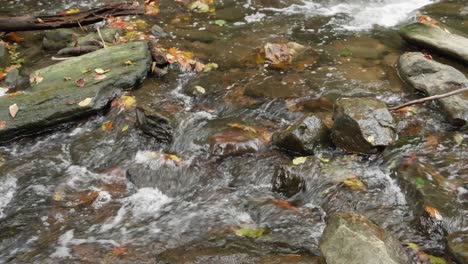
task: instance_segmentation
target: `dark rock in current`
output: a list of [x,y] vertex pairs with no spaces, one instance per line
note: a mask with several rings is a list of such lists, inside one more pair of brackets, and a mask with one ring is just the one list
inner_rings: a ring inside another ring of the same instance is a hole
[[156,25],[154,25],[151,29],[150,31],[153,36],[157,39],[164,38],[168,36],[169,36],[160,26]]
[[404,264],[408,263],[408,258],[403,247],[401,246],[400,242],[383,229],[378,226],[365,217],[354,213],[338,213],[330,217],[321,239],[320,249],[328,264],[400,264]]
[[137,122],[140,129],[143,133],[156,139],[160,143],[164,144],[168,144],[172,142],[173,136],[173,130],[171,125],[171,121],[168,115],[162,112],[157,110],[149,107],[138,107],[136,110]]
[[459,263],[464,264],[468,264],[468,231],[463,231],[459,232],[453,233],[447,236],[447,243],[449,251],[452,255]]
[[72,35],[76,32],[72,29],[58,29],[54,30],[50,30],[45,32],[45,35],[43,39],[42,46],[44,50],[51,51],[57,51],[66,47],[72,42]]
[[254,153],[260,150],[265,147],[265,142],[261,139],[257,135],[242,129],[232,128],[220,132],[213,135],[209,138],[210,152],[212,155],[221,156],[238,156],[250,153]]
[[298,193],[305,190],[306,184],[304,179],[297,174],[290,171],[288,167],[280,166],[275,170],[272,180],[272,191],[283,195],[288,198],[293,196]]
[[[32,75],[40,75],[44,78],[40,83],[32,85],[28,92],[17,96],[0,98],[0,120],[6,121],[6,125],[0,132],[0,141],[6,141],[21,136],[32,134],[39,131],[53,127],[59,124],[75,120],[78,118],[94,114],[108,106],[111,100],[122,93],[123,89],[131,89],[142,82],[149,70],[151,61],[147,43],[143,42],[133,42],[114,46],[81,56],[70,59],[33,72]],[[101,68],[110,70],[106,75],[106,79],[95,81],[91,72],[85,75],[81,72],[82,68],[96,69]],[[17,103],[19,110],[15,118],[11,117],[8,110],[9,106]],[[86,79],[83,87],[77,87],[75,81],[82,78]],[[133,63],[132,67],[126,66],[122,63],[131,59]],[[64,80],[65,77],[70,77],[71,81]],[[86,99],[86,103],[78,104]]]
[[[463,73],[450,66],[439,63],[426,56],[423,53],[415,52],[404,54],[400,57],[398,67],[400,76],[417,90],[421,91],[431,96],[445,93],[468,86],[468,80]],[[436,100],[441,109],[449,118],[454,125],[462,126],[468,122],[468,94],[464,93]]]
[[468,38],[457,34],[451,33],[453,30],[449,29],[445,29],[443,25],[430,25],[420,22],[404,26],[400,29],[400,33],[403,38],[409,42],[427,48],[434,49],[442,53],[463,61],[468,64]]
[[287,128],[286,130],[277,132],[273,134],[272,139],[273,144],[280,148],[290,152],[297,153],[303,155],[307,155],[312,154],[315,147],[321,142],[327,139],[328,134],[326,129],[324,125],[320,119],[312,115],[305,115],[293,125]]
[[336,101],[334,112],[334,123],[332,129],[332,138],[335,144],[349,152],[369,154],[377,152],[380,147],[384,147],[393,143],[396,137],[394,120],[384,103],[374,98],[366,97],[362,98],[341,98]]

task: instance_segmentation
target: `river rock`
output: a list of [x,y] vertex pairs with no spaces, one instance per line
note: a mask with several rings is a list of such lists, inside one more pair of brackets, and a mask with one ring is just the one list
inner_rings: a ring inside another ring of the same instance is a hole
[[447,238],[447,244],[450,252],[457,261],[462,264],[467,264],[468,262],[468,231],[463,231],[459,232],[450,234]]
[[157,39],[164,38],[168,36],[169,36],[160,26],[156,25],[153,25],[150,31],[153,36]]
[[[67,60],[33,72],[35,76],[42,76],[42,81],[34,85],[25,93],[17,96],[0,98],[0,120],[7,122],[0,132],[0,141],[10,140],[15,137],[26,135],[66,122],[76,120],[77,118],[94,114],[108,106],[110,101],[125,89],[132,89],[146,77],[151,64],[151,58],[146,42],[132,42],[111,47]],[[98,68],[109,70],[103,80],[94,80],[94,69]],[[10,117],[9,107],[15,104],[20,108],[15,118]],[[84,87],[77,87],[75,82],[84,78]],[[128,60],[132,60],[133,65],[127,66],[123,63]],[[81,73],[84,68],[92,69],[87,73]]]
[[336,101],[333,115],[334,123],[332,129],[332,137],[335,144],[349,152],[369,154],[378,152],[378,148],[387,146],[393,143],[396,137],[394,120],[387,108],[385,103],[374,98],[367,97],[361,98],[341,98]]
[[[400,58],[398,68],[401,77],[416,89],[424,92],[431,96],[449,92],[453,90],[468,86],[468,80],[463,73],[450,66],[439,63],[418,52],[404,53]],[[437,100],[442,110],[450,119],[453,124],[461,126],[467,123],[468,119],[468,94],[464,93]]]
[[320,119],[312,115],[305,115],[300,119],[293,125],[289,127],[285,130],[274,133],[272,137],[273,144],[282,149],[302,155],[306,155],[313,154],[313,150],[319,143],[327,138],[327,131],[324,125]]
[[5,66],[8,64],[8,53],[6,47],[2,44],[0,42],[0,67]]
[[468,38],[462,36],[451,32],[452,30],[447,29],[438,24],[432,25],[419,22],[404,26],[400,29],[400,33],[403,38],[409,42],[427,48],[431,48],[465,62],[468,63]]
[[275,171],[272,180],[272,191],[283,195],[288,198],[293,196],[298,193],[305,190],[306,186],[305,180],[298,174],[294,173],[287,167],[283,166],[279,166]]
[[173,136],[173,131],[169,115],[165,113],[154,108],[146,107],[138,107],[136,110],[137,122],[139,127],[143,133],[152,137],[156,139],[160,143],[164,144],[168,144],[172,142]]
[[321,239],[320,249],[328,264],[404,264],[408,263],[408,258],[403,247],[398,240],[393,237],[386,231],[375,224],[363,216],[352,213],[338,213],[330,217]]
[[265,147],[265,142],[261,139],[257,135],[245,130],[236,128],[232,128],[220,132],[213,135],[209,138],[210,152],[213,155],[225,157],[226,156],[238,156],[250,153],[254,153]]
[[44,50],[51,51],[57,51],[66,47],[72,42],[72,35],[76,32],[72,29],[58,29],[54,30],[46,31],[42,42],[42,46]]

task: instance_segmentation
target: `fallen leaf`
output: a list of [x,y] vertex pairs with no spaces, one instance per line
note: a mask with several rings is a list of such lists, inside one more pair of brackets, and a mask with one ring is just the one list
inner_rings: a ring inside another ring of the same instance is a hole
[[100,74],[104,74],[105,72],[106,71],[100,68],[96,68],[94,71],[96,72],[94,73]]
[[252,127],[245,125],[237,123],[228,123],[227,125],[230,127],[234,128],[238,128],[248,132],[256,134],[258,133],[256,129]]
[[128,66],[134,65],[132,64],[134,63],[130,60],[127,61],[123,63]]
[[97,191],[91,191],[89,192],[80,194],[78,200],[78,206],[89,205],[90,205],[98,198],[99,194]]
[[79,13],[80,11],[80,9],[76,8],[73,8],[63,11],[63,14],[72,14]]
[[113,124],[112,121],[107,121],[103,123],[101,127],[103,131],[110,132],[111,132],[113,128]]
[[164,160],[170,161],[169,160],[176,162],[177,164],[181,162],[182,162],[181,158],[176,155],[172,154],[164,154]]
[[73,79],[70,77],[64,77],[64,81],[70,81]]
[[196,91],[202,94],[205,94],[206,92],[205,88],[204,88],[201,86],[195,86]]
[[160,13],[159,5],[155,2],[157,1],[151,0],[146,0],[145,3],[145,15],[155,16]]
[[17,104],[16,103],[14,104],[9,106],[9,112],[11,117],[14,118],[15,118],[19,110],[19,108]]
[[120,106],[126,109],[132,108],[132,107],[136,105],[136,100],[134,96],[130,96],[124,95],[123,97],[122,95],[118,101]]
[[347,187],[353,190],[359,190],[363,191],[367,189],[367,188],[363,182],[355,176],[352,177],[348,179],[343,182]]
[[207,63],[209,64],[205,64],[205,66],[203,70],[203,72],[209,72],[218,68],[219,67],[218,64],[214,63]]
[[188,8],[191,12],[192,11],[199,13],[206,13],[210,11],[210,6],[206,3],[205,2],[207,1],[197,0],[189,5]]
[[86,67],[85,67],[81,69],[81,73],[85,74],[86,73],[90,72],[92,70],[90,68]]
[[224,20],[216,20],[215,19],[214,24],[220,26],[224,26],[228,23]]
[[421,23],[431,26],[437,27],[438,21],[426,15],[417,15],[417,20]]
[[24,38],[21,37],[14,32],[11,32],[7,34],[7,36],[10,41],[18,43],[24,41]]
[[327,158],[319,157],[319,160],[323,162],[324,163],[329,163],[331,160]]
[[129,129],[129,125],[124,125],[126,126],[122,127],[121,131],[124,132],[128,130]]
[[44,78],[40,72],[36,72],[38,73],[34,73],[30,75],[30,83],[32,84],[36,84],[36,85],[43,81]]
[[406,244],[408,245],[407,246],[417,251],[419,250],[419,246],[415,243],[410,242]]
[[443,219],[443,218],[439,211],[435,208],[431,206],[425,206],[424,208],[427,213],[429,213],[429,215],[433,218],[434,218],[439,221]]
[[85,86],[86,80],[83,78],[81,78],[77,80],[76,79],[75,84],[76,86],[81,88]]
[[94,75],[93,79],[96,81],[100,81],[105,79],[107,76],[104,74],[98,74]]
[[461,145],[463,143],[464,139],[464,138],[463,134],[462,134],[458,132],[456,132],[453,137],[454,137],[454,139],[457,144],[457,145]]
[[307,157],[298,157],[294,159],[293,159],[292,163],[294,164],[292,165],[299,165],[305,163],[307,159]]
[[261,237],[264,234],[265,230],[264,228],[254,228],[247,226],[242,227],[237,229],[234,229],[234,233],[238,236],[253,238],[257,238]]
[[415,179],[415,183],[419,188],[423,188],[425,184],[425,182],[424,178],[420,177],[418,177]]
[[372,144],[373,143],[375,142],[375,137],[371,135],[372,136],[368,136],[367,139],[367,141]]
[[273,203],[282,208],[291,210],[298,211],[298,208],[292,205],[288,202],[280,199],[272,199]]
[[87,98],[83,100],[78,103],[79,106],[81,107],[85,107],[89,105],[92,101],[93,98]]
[[0,120],[0,130],[2,130],[6,129],[7,125],[6,121],[2,120]]
[[114,247],[112,251],[112,255],[119,257],[120,257],[126,254],[126,247],[124,246],[117,246],[119,247]]
[[425,146],[428,148],[432,148],[436,147],[439,143],[439,139],[437,135],[436,134],[432,134],[428,136],[427,135]]

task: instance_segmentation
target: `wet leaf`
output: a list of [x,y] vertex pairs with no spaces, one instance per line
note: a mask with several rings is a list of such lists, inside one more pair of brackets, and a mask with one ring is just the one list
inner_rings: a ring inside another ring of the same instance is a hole
[[324,163],[329,163],[331,160],[327,158],[319,157],[319,160],[323,162]]
[[164,154],[164,160],[170,160],[176,162],[177,164],[183,161],[182,160],[182,159],[176,155],[172,154]]
[[238,236],[253,238],[258,238],[262,236],[265,232],[265,229],[263,228],[254,228],[247,226],[242,227],[237,229],[234,229],[234,233]]
[[7,34],[8,39],[12,42],[18,43],[24,41],[24,38],[20,37],[19,35],[14,32],[11,32]]
[[123,63],[128,66],[134,65],[132,64],[134,63],[130,60],[127,61]]
[[19,111],[19,108],[17,104],[15,104],[17,103],[13,104],[9,106],[9,110],[10,116],[14,119]]
[[421,23],[431,26],[437,27],[438,21],[426,15],[417,15],[417,20]]
[[306,47],[294,42],[290,42],[286,44],[277,44],[269,43],[265,44],[263,48],[259,54],[258,53],[257,63],[262,64],[265,62],[277,68],[284,68],[292,63],[293,59],[297,57],[299,53],[303,51]]
[[70,77],[64,77],[64,81],[70,81],[73,79]]
[[343,182],[345,186],[351,189],[352,190],[358,190],[363,191],[367,190],[367,188],[363,182],[355,176],[352,177],[348,179]]
[[7,125],[6,121],[4,120],[0,120],[0,130],[2,130],[6,129]]
[[294,159],[293,159],[292,163],[294,164],[292,165],[299,165],[305,163],[307,159],[307,157],[298,157]]
[[446,262],[444,258],[438,257],[431,255],[427,254],[427,258],[428,257],[431,264],[446,264]]
[[129,125],[126,125],[122,127],[121,131],[124,132],[128,130],[129,129]]
[[104,74],[98,74],[94,75],[93,79],[96,81],[100,81],[105,79],[107,76]]
[[82,75],[83,74],[85,74],[91,71],[91,69],[87,67],[83,68],[81,70]]
[[136,105],[136,100],[134,96],[130,96],[124,95],[125,96],[121,96],[119,100],[119,105],[124,108],[127,109],[131,108]]
[[272,199],[273,203],[277,205],[277,206],[282,208],[291,210],[298,211],[298,208],[292,205],[288,202],[280,199]]
[[112,121],[107,121],[103,123],[101,127],[103,131],[110,132],[111,132],[113,128],[113,124]]
[[230,127],[234,128],[238,128],[251,133],[257,134],[257,130],[255,128],[245,125],[237,123],[228,123],[227,125]]
[[112,251],[112,255],[119,257],[120,257],[126,254],[126,247],[124,246],[117,246],[119,247],[114,247]]
[[18,96],[24,94],[24,91],[18,91],[16,92],[7,94],[8,97],[13,97]]
[[368,142],[372,144],[373,143],[375,142],[375,137],[373,136],[368,136],[367,139]]
[[99,195],[100,194],[96,191],[90,191],[92,192],[82,193],[79,196],[79,200],[77,205],[83,206],[84,205],[90,205],[96,200]]
[[55,201],[62,201],[64,199],[65,195],[64,191],[60,189],[58,190],[56,190],[53,195],[52,198]]
[[77,80],[76,79],[75,84],[76,86],[81,88],[85,86],[86,80],[83,78],[81,78]]
[[205,88],[204,88],[200,86],[195,86],[196,91],[202,94],[205,94],[206,92]]
[[101,68],[97,68],[94,70],[96,74],[100,75],[104,74],[108,72],[110,72],[110,70],[104,70]]
[[206,13],[210,11],[210,6],[206,3],[204,3],[208,1],[201,0],[197,0],[189,5],[188,8],[191,12],[192,11],[199,13]]
[[406,244],[408,245],[407,246],[417,251],[419,250],[419,247],[416,243],[410,242]]
[[36,84],[36,85],[43,81],[44,78],[40,72],[36,72],[38,73],[34,73],[30,75],[30,83],[32,84]]
[[145,3],[145,15],[154,16],[158,15],[160,11],[159,6],[156,2],[155,0],[146,0]]
[[205,64],[205,66],[203,70],[203,72],[209,72],[213,70],[215,70],[219,67],[218,64],[214,63],[207,63],[209,64]]
[[83,100],[78,103],[79,106],[81,107],[85,107],[89,105],[92,101],[93,98],[87,98]]
[[443,219],[442,215],[440,213],[437,209],[431,206],[425,206],[424,208],[427,213],[429,213],[430,216],[435,219],[440,221],[441,220]]
[[220,26],[224,26],[228,23],[224,20],[216,20],[215,19],[214,24]]
[[436,147],[439,143],[439,139],[437,135],[436,134],[432,134],[428,136],[427,135],[426,142],[425,146],[427,147],[430,148]]
[[415,182],[416,184],[419,188],[423,188],[425,184],[425,182],[424,178],[420,177],[416,178]]
[[73,8],[63,11],[63,14],[72,14],[79,13],[80,11],[80,9],[76,8]]

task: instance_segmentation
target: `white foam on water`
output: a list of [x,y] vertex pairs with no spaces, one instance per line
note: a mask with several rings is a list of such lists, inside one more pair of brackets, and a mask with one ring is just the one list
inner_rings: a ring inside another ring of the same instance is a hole
[[264,9],[285,14],[305,14],[309,16],[333,16],[339,14],[347,14],[352,20],[345,22],[336,22],[341,29],[355,31],[372,29],[375,25],[386,27],[392,27],[397,25],[406,19],[417,10],[427,5],[437,2],[437,0],[378,0],[346,1],[346,3],[338,3],[322,4],[315,1],[307,0],[302,0],[302,4],[294,4],[285,8],[266,8]]
[[57,246],[55,251],[51,256],[51,257],[56,258],[66,258],[71,257],[70,250],[68,246],[72,240],[74,236],[74,230],[72,229],[66,232],[59,237],[58,242],[58,246]]
[[17,178],[7,177],[5,178],[0,178],[0,219],[4,218],[5,216],[4,212],[3,211],[13,198],[17,188]]

